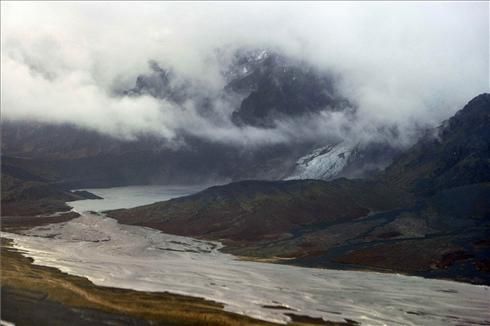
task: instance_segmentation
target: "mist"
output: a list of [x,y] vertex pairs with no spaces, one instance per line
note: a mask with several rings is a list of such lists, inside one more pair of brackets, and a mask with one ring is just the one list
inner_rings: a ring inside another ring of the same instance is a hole
[[[173,143],[182,135],[190,135],[214,142],[221,142],[246,146],[325,139],[348,139],[352,141],[384,139],[406,147],[417,139],[420,129],[434,127],[452,115],[474,96],[489,90],[489,2],[436,2],[432,3],[358,2],[283,2],[198,3],[194,2],[133,2],[125,3],[95,2],[2,2],[1,27],[1,94],[2,120],[30,120],[51,123],[68,123],[123,139],[136,139],[142,135],[156,136]],[[275,128],[239,127],[230,121],[238,101],[222,95],[226,80],[221,72],[237,49],[266,49],[305,61],[321,70],[330,71],[338,77],[336,88],[356,106],[355,118],[342,113],[321,113],[317,116],[279,121]],[[180,104],[146,95],[138,96],[123,96],[115,94],[115,90],[133,87],[138,75],[150,72],[149,61],[171,69],[183,80],[192,82],[197,92],[212,99],[211,112],[200,113],[199,102],[190,99]]]

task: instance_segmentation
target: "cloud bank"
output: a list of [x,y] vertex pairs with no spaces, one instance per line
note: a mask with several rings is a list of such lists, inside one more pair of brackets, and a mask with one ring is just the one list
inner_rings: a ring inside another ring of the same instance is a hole
[[[1,68],[1,97],[2,119],[17,120],[33,120],[52,123],[69,123],[122,138],[133,139],[143,134],[151,134],[172,141],[184,133],[212,141],[246,145],[253,145],[335,137],[365,139],[391,136],[378,131],[387,126],[396,130],[397,140],[401,145],[410,144],[416,138],[419,127],[434,126],[450,116],[474,95],[489,91],[489,2],[380,3],[256,2],[221,3],[175,2],[120,2],[2,2]],[[226,83],[221,73],[223,65],[238,48],[269,48],[306,61],[320,69],[327,69],[343,77],[337,88],[358,107],[356,120],[352,121],[341,114],[321,114],[313,119],[282,121],[273,129],[236,126],[229,120],[235,104],[219,95]],[[199,114],[198,102],[188,101],[181,105],[148,96],[131,97],[114,95],[114,89],[133,87],[138,75],[148,73],[150,59],[173,69],[176,74],[201,86],[200,91],[214,99],[212,113],[205,115]]]

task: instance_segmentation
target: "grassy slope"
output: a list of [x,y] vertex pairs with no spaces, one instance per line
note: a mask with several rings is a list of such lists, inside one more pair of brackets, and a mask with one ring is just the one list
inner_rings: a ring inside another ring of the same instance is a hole
[[[173,233],[221,240],[227,245],[224,251],[251,258],[316,267],[368,269],[381,270],[436,277],[449,278],[478,283],[490,283],[489,265],[490,248],[483,243],[490,234],[490,224],[486,216],[490,216],[490,207],[485,203],[490,196],[490,183],[486,183],[452,188],[414,203],[402,193],[393,190],[389,191],[382,185],[366,182],[362,184],[341,179],[334,184],[319,181],[274,183],[260,182],[246,182],[213,188],[193,196],[126,210],[110,211],[109,215],[118,219],[123,223],[143,225]],[[404,208],[392,209],[404,204]]]
[[381,183],[341,179],[334,182],[311,180],[274,182],[262,181],[244,181],[222,186],[216,186],[194,195],[132,209],[111,211],[109,215],[116,218],[123,223],[144,225],[172,233],[232,241],[253,242],[264,240],[278,240],[289,237],[297,230],[316,225],[349,221],[366,215],[370,212],[389,209],[410,203],[410,196],[394,189],[389,189]]
[[29,216],[41,214],[48,214],[62,211],[66,211],[70,209],[65,203],[67,201],[81,199],[81,197],[61,189],[51,184],[44,179],[23,171],[21,169],[2,164],[1,191],[1,202],[2,216]]

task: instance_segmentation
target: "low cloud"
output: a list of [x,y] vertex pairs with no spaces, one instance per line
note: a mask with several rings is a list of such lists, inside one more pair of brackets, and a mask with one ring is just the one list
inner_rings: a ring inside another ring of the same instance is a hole
[[[462,3],[336,3],[268,3],[200,3],[188,2],[102,3],[90,2],[68,3],[2,2],[2,99],[2,119],[17,120],[34,120],[52,123],[69,123],[124,139],[134,139],[143,134],[158,136],[171,142],[186,134],[216,142],[223,142],[247,146],[296,141],[342,138],[361,139],[395,139],[399,145],[408,145],[416,139],[419,128],[434,126],[450,116],[472,97],[489,89],[489,6],[487,2]],[[237,102],[221,94],[226,81],[220,71],[238,48],[269,48],[306,61],[320,69],[330,70],[341,77],[336,87],[358,107],[355,119],[340,113],[322,113],[317,116],[281,121],[272,129],[236,126],[229,120]],[[151,59],[171,69],[179,76],[194,83],[199,92],[212,99],[211,111],[203,115],[198,102],[191,100],[179,104],[149,96],[115,96],[114,90],[132,88],[138,75],[150,72],[148,63]]]

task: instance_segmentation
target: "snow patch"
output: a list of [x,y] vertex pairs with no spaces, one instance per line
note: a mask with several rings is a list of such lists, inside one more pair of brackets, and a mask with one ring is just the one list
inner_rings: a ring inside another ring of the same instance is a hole
[[334,145],[329,145],[316,149],[311,153],[298,159],[295,169],[291,175],[285,179],[287,180],[298,179],[324,179],[326,180],[331,179],[338,175],[344,168],[347,164],[354,149],[354,146],[343,143],[339,143]]

